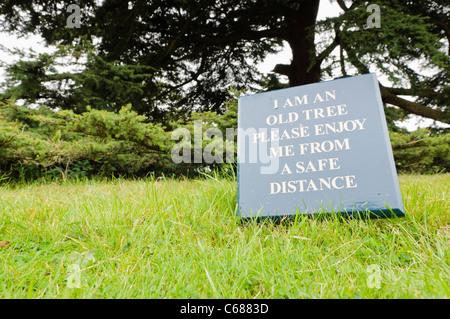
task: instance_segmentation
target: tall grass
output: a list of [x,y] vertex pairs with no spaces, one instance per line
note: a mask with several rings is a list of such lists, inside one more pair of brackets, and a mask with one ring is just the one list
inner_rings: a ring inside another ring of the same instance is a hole
[[107,181],[88,180],[0,187],[0,298],[448,298],[450,289],[449,246],[450,242],[449,205],[450,174],[430,176],[400,176],[400,184],[406,211],[406,218],[361,220],[333,218],[317,219],[302,218],[282,224],[270,222],[241,224],[235,213],[236,203],[236,180],[214,177],[195,180],[180,180],[156,178],[135,181],[118,179]]

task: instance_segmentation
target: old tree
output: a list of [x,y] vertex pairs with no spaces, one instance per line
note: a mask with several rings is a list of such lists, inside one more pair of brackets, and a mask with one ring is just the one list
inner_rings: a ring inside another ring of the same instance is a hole
[[[47,99],[47,105],[81,111],[87,102],[94,107],[113,110],[119,105],[131,102],[135,110],[148,116],[155,121],[162,121],[167,114],[197,109],[221,112],[230,86],[239,89],[275,88],[281,84],[275,74],[287,77],[288,85],[292,86],[375,71],[387,83],[379,83],[383,99],[392,116],[399,118],[414,114],[450,124],[450,12],[448,0],[394,1],[381,0],[361,1],[332,0],[340,11],[338,16],[319,21],[317,17],[320,0],[227,0],[221,1],[147,0],[82,0],[78,1],[42,0],[4,0],[0,5],[0,14],[3,30],[20,34],[39,33],[49,45],[65,45],[65,53],[77,56],[88,55],[82,72],[59,71],[53,67],[55,56],[43,55],[9,67],[9,85],[2,98],[23,98],[30,102]],[[292,51],[292,61],[274,65],[274,73],[263,81],[254,64],[282,47],[286,42]],[[77,3],[80,11],[67,10],[70,3]],[[374,3],[380,10],[379,21],[376,12]],[[92,47],[85,43],[96,43]]]

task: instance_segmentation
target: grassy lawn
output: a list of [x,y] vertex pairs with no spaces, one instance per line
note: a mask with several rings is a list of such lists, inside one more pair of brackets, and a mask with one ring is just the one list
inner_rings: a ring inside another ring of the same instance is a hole
[[450,198],[450,173],[432,176],[399,176],[407,216],[403,218],[371,220],[340,220],[336,218],[321,220],[302,218],[297,221],[281,225],[272,223],[250,223],[241,225],[235,214],[236,186],[233,180],[218,179],[182,181],[170,180],[141,180],[89,181],[25,185],[18,187],[0,187],[0,298],[448,298],[450,294]]

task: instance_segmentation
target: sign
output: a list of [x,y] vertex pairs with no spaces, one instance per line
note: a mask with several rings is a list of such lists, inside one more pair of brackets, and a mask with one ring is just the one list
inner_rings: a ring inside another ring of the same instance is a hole
[[241,217],[271,217],[301,214],[336,213],[351,215],[363,212],[371,212],[371,216],[405,216],[404,210],[376,74],[366,74],[358,76],[245,96],[239,98],[238,109],[238,213]]

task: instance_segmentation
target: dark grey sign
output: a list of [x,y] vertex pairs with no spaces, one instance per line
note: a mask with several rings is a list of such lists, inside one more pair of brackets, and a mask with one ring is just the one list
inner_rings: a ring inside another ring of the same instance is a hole
[[353,77],[240,97],[238,116],[238,214],[242,217],[261,217],[303,214],[332,213],[352,214],[369,211],[378,216],[405,215],[377,79],[373,73]]

